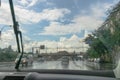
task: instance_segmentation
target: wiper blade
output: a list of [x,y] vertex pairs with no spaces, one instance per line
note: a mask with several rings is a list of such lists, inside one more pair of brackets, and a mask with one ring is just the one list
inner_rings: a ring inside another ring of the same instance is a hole
[[[15,17],[14,8],[12,0],[9,0],[10,8],[13,22],[13,26],[16,39],[18,49],[18,53],[22,53],[21,54],[17,63],[16,64],[15,69],[19,70],[19,66],[24,52],[23,46],[22,35],[21,31],[19,30],[19,26],[18,22],[17,22]],[[20,44],[21,41],[21,46]],[[19,42],[19,40],[20,40],[20,41]]]
[[18,31],[19,36],[21,43],[21,51],[20,52],[21,54],[18,61],[15,66],[15,69],[19,70],[19,66],[24,53],[23,43],[22,38],[22,32],[20,31]]

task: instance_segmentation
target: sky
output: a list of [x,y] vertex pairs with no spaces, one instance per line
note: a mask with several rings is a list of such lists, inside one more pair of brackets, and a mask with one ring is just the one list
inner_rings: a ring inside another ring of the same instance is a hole
[[[86,36],[101,26],[101,25],[105,20],[107,16],[107,11],[113,7],[119,0],[13,0],[16,18],[17,21],[19,22],[20,28],[23,34],[23,39],[24,43],[25,51],[31,51],[31,48],[34,47],[38,47],[41,45],[46,45],[46,46],[51,48],[52,47],[56,48],[57,47],[80,47],[84,44],[84,46],[88,46],[84,43],[82,43],[81,42]],[[13,48],[16,49],[16,43],[12,25],[11,27],[9,26],[13,24],[9,7],[9,3],[8,0],[1,0],[0,13],[0,30],[1,30],[3,26],[4,28],[2,31],[0,43],[0,47],[2,48],[12,45]]]

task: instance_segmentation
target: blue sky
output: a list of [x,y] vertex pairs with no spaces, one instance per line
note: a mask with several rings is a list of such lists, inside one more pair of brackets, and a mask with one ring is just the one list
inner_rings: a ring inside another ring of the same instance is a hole
[[[111,6],[113,6],[120,0],[13,0],[14,2],[15,12],[17,21],[19,22],[21,31],[23,32],[24,40],[28,41],[32,41],[32,43],[35,41],[39,42],[50,41],[58,41],[58,42],[62,39],[68,40],[72,38],[80,38],[78,39],[84,38],[87,33],[89,33],[93,31],[99,27],[104,21],[107,16],[106,14],[107,10],[111,8]],[[0,25],[7,24],[12,24],[11,16],[9,9],[8,1],[6,0],[2,0],[2,4],[0,8],[0,9],[2,12],[0,14],[1,18],[0,19]],[[7,37],[4,36],[9,30],[9,28],[5,28],[7,29],[3,30],[4,35],[3,35],[3,39]],[[9,37],[11,35],[9,34],[8,34]],[[13,34],[13,33],[11,34],[12,36]],[[7,14],[4,14],[5,13]]]
[[[84,33],[82,29],[76,32],[67,33],[65,34],[59,35],[59,31],[55,33],[58,34],[58,35],[49,34],[49,33],[45,35],[43,34],[44,35],[38,35],[43,32],[44,33],[44,28],[48,26],[53,22],[57,22],[61,24],[62,25],[68,25],[75,22],[71,21],[73,20],[75,16],[79,15],[83,15],[86,16],[84,15],[91,16],[92,14],[91,7],[96,7],[97,5],[102,8],[102,5],[100,4],[110,4],[114,2],[111,0],[107,1],[109,0],[68,0],[70,1],[66,0],[37,0],[35,1],[37,2],[32,5],[29,4],[32,3],[32,0],[21,0],[22,1],[15,2],[16,4],[21,6],[27,10],[31,10],[37,13],[41,13],[46,9],[51,10],[58,9],[59,12],[60,9],[64,9],[68,10],[68,13],[65,14],[66,11],[65,10],[62,12],[63,16],[61,17],[57,16],[59,17],[55,19],[55,17],[53,20],[43,19],[36,23],[32,23],[28,24],[20,22],[21,24],[22,29],[26,30],[28,32],[24,34],[26,35],[32,39],[33,40],[46,40],[44,39],[51,40],[59,40],[59,37],[63,36],[68,37],[73,36],[71,35],[75,34],[80,37],[84,37]],[[100,16],[104,21],[104,17],[107,17],[105,16],[100,15]],[[55,14],[55,12],[54,11],[53,15],[56,15],[58,15],[56,11],[56,14]],[[87,31],[91,31],[93,30],[89,30]],[[27,2],[25,3],[24,1],[25,1]],[[87,23],[87,20],[86,21]]]

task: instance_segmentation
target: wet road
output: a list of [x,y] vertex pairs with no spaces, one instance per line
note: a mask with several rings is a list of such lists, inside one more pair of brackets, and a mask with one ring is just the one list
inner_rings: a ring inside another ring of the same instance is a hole
[[[74,63],[73,61],[69,61],[69,64],[61,64],[61,61],[44,61],[46,62],[39,63],[37,62],[33,63],[33,64],[32,68],[35,69],[71,69],[72,71],[72,69],[76,70],[74,69],[79,70],[88,70],[88,69],[87,65],[86,67],[83,61],[81,61]],[[77,64],[79,65],[76,65]]]
[[[30,65],[27,67],[21,67],[20,65],[21,70],[22,68],[27,69],[63,69],[78,70],[108,70],[113,69],[112,65],[111,64],[103,65],[101,66],[100,64],[96,63],[92,63],[84,61],[69,61],[69,64],[61,64],[61,61],[49,61],[39,62],[41,61],[37,62],[39,61],[34,61],[32,65]],[[12,62],[8,62],[10,63],[7,62],[5,63],[0,63],[0,69],[14,69],[15,64]]]

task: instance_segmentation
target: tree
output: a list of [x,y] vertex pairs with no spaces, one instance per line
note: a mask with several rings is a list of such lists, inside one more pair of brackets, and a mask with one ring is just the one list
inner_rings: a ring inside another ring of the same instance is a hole
[[[102,25],[98,29],[94,31],[92,35],[94,36],[88,36],[85,40],[87,44],[89,44],[90,47],[87,52],[88,52],[89,55],[93,57],[97,57],[95,56],[96,54],[101,56],[103,55],[104,56],[108,55],[111,59],[112,55],[114,55],[118,54],[118,51],[120,50],[118,50],[120,46],[120,30],[119,32],[120,28],[120,16],[119,18],[120,14],[120,1],[116,6],[115,4],[115,8],[114,6],[112,10],[111,8],[111,10],[108,17]],[[95,35],[96,37],[96,38],[94,37]]]
[[17,55],[18,54],[14,51],[13,51],[11,46],[10,46],[7,48],[0,49],[0,62],[5,62],[8,61],[6,62],[10,61],[14,61]]

